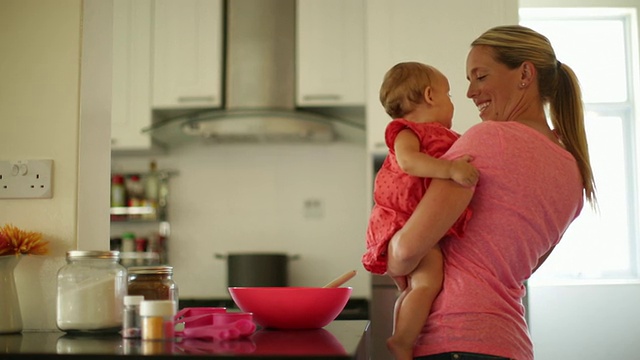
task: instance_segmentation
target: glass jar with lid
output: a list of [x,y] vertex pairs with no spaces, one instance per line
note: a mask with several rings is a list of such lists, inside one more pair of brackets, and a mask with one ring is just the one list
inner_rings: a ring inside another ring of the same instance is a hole
[[60,268],[57,274],[57,311],[56,324],[59,329],[66,332],[119,332],[122,326],[123,312],[123,300],[127,292],[127,284],[126,269],[119,262],[119,251],[67,251],[66,256],[67,264]]
[[145,300],[172,300],[176,305],[176,310],[178,305],[178,288],[173,279],[173,266],[135,266],[128,268],[128,295],[143,295]]

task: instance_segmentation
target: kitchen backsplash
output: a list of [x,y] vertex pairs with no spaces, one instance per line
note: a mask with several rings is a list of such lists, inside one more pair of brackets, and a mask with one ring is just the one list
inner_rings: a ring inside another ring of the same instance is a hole
[[[147,171],[150,160],[156,159],[159,169],[176,171],[177,175],[171,178],[168,204],[168,219],[171,225],[171,232],[168,243],[168,262],[175,267],[174,278],[179,287],[181,298],[228,297],[226,286],[227,274],[225,261],[214,258],[214,254],[246,252],[277,252],[300,256],[289,263],[289,286],[321,286],[349,269],[358,269],[358,275],[350,281],[354,297],[369,297],[369,275],[360,265],[368,214],[366,166],[368,159],[364,146],[343,142],[329,144],[307,144],[269,145],[239,144],[204,146],[196,144],[173,149],[167,156],[118,156],[112,158],[112,172]],[[112,226],[112,237],[127,231],[136,231],[144,235],[157,229],[150,225],[116,224]]]

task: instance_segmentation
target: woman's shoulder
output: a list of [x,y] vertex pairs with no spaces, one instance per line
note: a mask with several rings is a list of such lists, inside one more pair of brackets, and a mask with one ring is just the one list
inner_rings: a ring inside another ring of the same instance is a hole
[[505,122],[501,122],[486,120],[472,126],[463,133],[459,140],[455,142],[452,153],[459,154],[497,153],[501,152],[503,147],[513,139],[518,138],[510,135],[509,125]]
[[504,136],[509,133],[515,132],[516,133],[521,132],[518,126],[519,124],[515,122],[494,121],[490,120],[486,120],[474,125],[464,132],[462,138],[475,138],[496,137],[500,138]]
[[487,136],[489,134],[494,134],[498,133],[503,132],[502,122],[490,121],[483,121],[472,126],[468,129],[462,134],[462,138],[466,138],[481,137]]
[[508,122],[494,121],[490,120],[486,120],[471,126],[467,132],[472,130],[475,131],[494,131],[502,127],[503,125],[508,124]]

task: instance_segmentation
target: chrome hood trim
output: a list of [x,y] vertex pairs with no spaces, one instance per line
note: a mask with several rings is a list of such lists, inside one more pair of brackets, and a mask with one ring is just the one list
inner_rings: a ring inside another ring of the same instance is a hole
[[[329,142],[338,138],[334,125],[341,119],[295,108],[295,0],[227,0],[225,4],[226,10],[224,96],[224,109],[202,109],[158,122],[146,130],[156,141],[171,146],[191,142],[196,138],[208,143],[267,142]],[[354,126],[361,132],[364,127]],[[341,121],[349,126],[354,123]]]
[[239,110],[204,112],[188,116],[179,121],[171,120],[153,130],[153,137],[162,143],[172,146],[181,145],[199,140],[203,143],[250,143],[273,142],[329,142],[335,140],[335,133],[330,123],[331,119],[320,115],[280,110],[268,110],[252,109],[250,110]]

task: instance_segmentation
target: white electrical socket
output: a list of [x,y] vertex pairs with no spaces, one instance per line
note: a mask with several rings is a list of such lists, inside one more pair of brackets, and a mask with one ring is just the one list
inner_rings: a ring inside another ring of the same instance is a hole
[[17,161],[0,161],[0,199],[44,198],[52,198],[52,176],[53,160],[19,160]]

